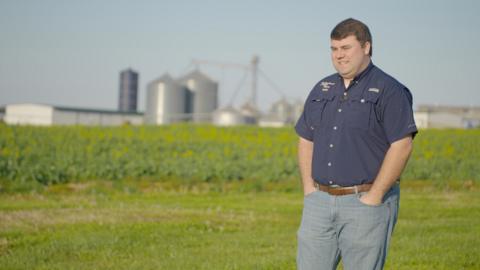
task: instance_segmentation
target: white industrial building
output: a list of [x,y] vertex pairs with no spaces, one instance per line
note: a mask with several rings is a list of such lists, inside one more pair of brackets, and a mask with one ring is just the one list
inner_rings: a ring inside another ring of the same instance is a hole
[[[112,126],[126,124],[140,125],[144,123],[155,124],[165,124],[183,121],[192,121],[193,114],[185,112],[186,101],[182,92],[187,90],[172,79],[164,76],[153,82],[156,86],[148,89],[151,99],[147,99],[147,110],[145,114],[138,112],[122,112],[110,110],[102,110],[65,107],[42,104],[27,103],[21,104],[10,104],[0,108],[0,120],[8,124],[33,125],[41,125],[45,126],[56,125],[85,125]],[[209,118],[214,125],[223,126],[229,126],[249,124],[257,124],[263,127],[280,127],[294,124],[300,115],[303,108],[302,102],[297,102],[292,105],[282,98],[273,104],[268,113],[261,115],[259,111],[255,111],[256,120],[252,118],[253,114],[251,108],[245,105],[240,111],[230,105],[201,115]],[[418,128],[480,128],[480,107],[446,107],[422,105],[413,113]],[[164,86],[155,83],[164,82]],[[180,94],[175,99],[173,94]],[[162,113],[164,109],[170,113]],[[148,102],[157,103],[148,105]]]
[[415,122],[418,128],[473,128],[480,127],[480,107],[465,107],[455,106],[433,105],[420,105],[414,113]]
[[44,126],[57,125],[86,125],[109,126],[128,124],[139,125],[143,123],[143,113],[131,112],[122,112],[106,110],[101,110],[78,108],[73,108],[56,106],[41,104],[26,103],[24,104],[14,104],[6,105],[5,108],[4,122],[8,124],[31,125],[40,125]]

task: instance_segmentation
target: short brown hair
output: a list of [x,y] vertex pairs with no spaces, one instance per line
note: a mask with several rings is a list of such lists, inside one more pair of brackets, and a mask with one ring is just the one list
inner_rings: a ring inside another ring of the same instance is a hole
[[373,46],[372,41],[372,37],[369,28],[362,22],[353,18],[349,18],[339,23],[338,23],[332,31],[330,36],[332,40],[340,40],[345,38],[353,34],[363,47],[367,41],[370,43],[370,48],[369,55],[372,56],[372,48]]

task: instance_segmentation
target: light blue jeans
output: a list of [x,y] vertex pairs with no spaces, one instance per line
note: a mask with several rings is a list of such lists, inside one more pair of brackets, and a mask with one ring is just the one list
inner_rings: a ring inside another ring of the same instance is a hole
[[400,188],[397,182],[384,196],[382,204],[378,206],[370,206],[363,203],[358,199],[364,192],[349,195],[335,196],[322,191],[316,191],[307,195],[304,199],[304,206],[301,224],[297,234],[298,241],[297,268],[303,270],[311,269],[324,270],[332,270],[336,269],[341,257],[345,270],[378,270],[383,269],[390,240],[398,215]]

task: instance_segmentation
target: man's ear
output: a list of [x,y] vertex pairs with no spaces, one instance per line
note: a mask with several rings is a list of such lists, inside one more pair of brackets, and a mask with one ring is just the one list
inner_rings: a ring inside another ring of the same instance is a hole
[[366,41],[363,46],[364,52],[365,55],[369,55],[370,50],[371,46],[371,43],[367,41]]

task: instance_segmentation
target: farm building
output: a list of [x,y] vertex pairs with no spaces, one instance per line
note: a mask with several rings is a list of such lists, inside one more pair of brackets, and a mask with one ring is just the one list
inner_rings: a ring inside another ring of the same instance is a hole
[[450,106],[428,105],[420,105],[414,113],[414,117],[418,128],[473,128],[480,127],[480,107],[468,107]]
[[138,125],[143,123],[143,113],[131,112],[123,112],[107,110],[101,110],[78,108],[73,108],[39,104],[32,104],[26,103],[24,104],[11,104],[6,106],[5,109],[4,121],[8,124],[33,125],[41,125],[45,126],[56,125],[89,125],[110,126],[126,124],[131,124]]

